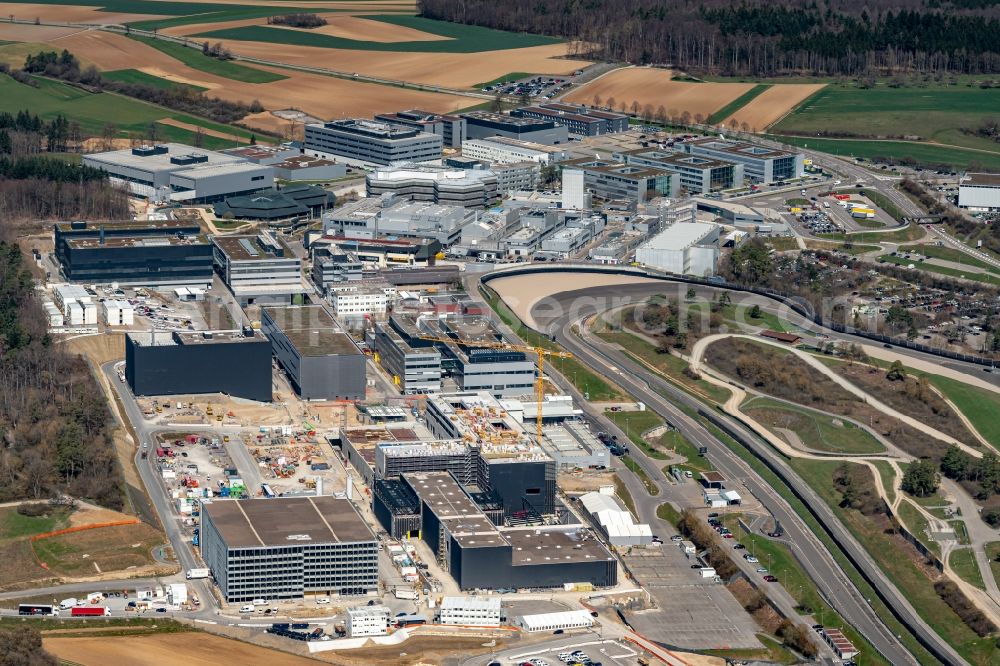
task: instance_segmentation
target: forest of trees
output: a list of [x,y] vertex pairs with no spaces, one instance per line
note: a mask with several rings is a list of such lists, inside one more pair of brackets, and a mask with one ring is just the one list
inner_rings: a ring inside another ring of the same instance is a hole
[[571,39],[571,53],[639,64],[660,64],[694,72],[733,75],[771,76],[794,73],[825,75],[852,75],[911,71],[930,72],[994,73],[1000,71],[1000,4],[995,0],[902,0],[866,2],[855,0],[812,1],[793,5],[729,0],[702,0],[696,3],[674,3],[658,0],[418,0],[422,16],[518,32],[532,32]]
[[57,219],[128,219],[130,212],[126,191],[110,184],[104,171],[72,163],[44,154],[79,149],[81,134],[79,125],[60,115],[50,121],[45,121],[25,109],[16,114],[0,113],[0,219],[11,225],[22,222]]
[[4,446],[0,448],[0,502],[26,498],[41,499],[65,493],[78,498],[87,498],[104,506],[118,509],[122,508],[122,492],[109,429],[110,418],[103,395],[84,360],[80,356],[67,354],[47,335],[47,320],[35,294],[33,280],[9,226],[5,225],[0,228],[0,433]]
[[66,49],[59,53],[52,51],[29,54],[26,58],[23,71],[32,74],[39,74],[100,90],[107,90],[176,110],[202,116],[221,123],[234,123],[249,114],[264,111],[263,106],[256,100],[248,104],[210,97],[190,86],[176,85],[164,88],[148,85],[104,79],[94,66],[82,68],[77,58]]

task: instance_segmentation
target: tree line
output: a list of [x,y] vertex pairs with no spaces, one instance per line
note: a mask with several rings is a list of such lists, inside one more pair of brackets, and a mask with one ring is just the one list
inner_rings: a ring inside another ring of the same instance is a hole
[[0,501],[47,498],[63,494],[89,499],[104,506],[120,510],[123,504],[121,481],[113,451],[109,426],[110,416],[101,391],[87,365],[80,356],[66,353],[47,333],[47,319],[35,293],[33,279],[9,224],[0,228],[0,437],[5,445],[0,449]]
[[176,110],[202,116],[221,123],[233,123],[252,113],[258,113],[265,110],[257,99],[248,104],[208,96],[193,87],[185,85],[172,85],[165,88],[145,84],[111,80],[103,77],[95,66],[82,68],[78,59],[66,49],[59,53],[52,51],[30,54],[26,57],[23,71],[32,74],[38,74],[85,86],[96,91],[107,90]]
[[313,28],[320,27],[328,23],[326,19],[314,13],[293,13],[289,14],[268,17],[267,24],[283,25],[292,27],[305,28]]
[[996,2],[980,1],[940,2],[932,7],[921,0],[900,0],[887,9],[854,0],[835,0],[788,5],[728,0],[702,0],[696,3],[669,3],[664,0],[510,0],[500,3],[489,0],[419,0],[421,16],[518,32],[532,32],[571,39],[571,54],[639,64],[658,64],[698,72],[731,75],[772,76],[795,73],[822,75],[854,75],[871,72],[944,71],[979,74],[1000,71],[1000,24]]

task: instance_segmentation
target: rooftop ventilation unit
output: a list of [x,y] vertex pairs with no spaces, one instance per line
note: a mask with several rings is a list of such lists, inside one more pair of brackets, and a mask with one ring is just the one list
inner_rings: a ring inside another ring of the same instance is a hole
[[132,149],[132,155],[140,157],[148,157],[157,155],[168,154],[168,147],[164,145],[153,146],[149,145],[141,145],[143,146],[138,146]]
[[[172,164],[184,166],[208,162],[208,156],[203,154],[196,154],[192,153],[184,155],[174,156],[169,159]],[[163,152],[166,152],[165,148]]]
[[251,243],[248,239],[243,238],[239,240],[240,245],[244,248],[249,255],[250,256],[255,258],[259,256],[259,252]]

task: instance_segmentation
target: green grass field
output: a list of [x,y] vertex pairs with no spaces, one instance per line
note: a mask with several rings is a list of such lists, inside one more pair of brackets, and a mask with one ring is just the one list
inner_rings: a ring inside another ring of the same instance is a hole
[[234,62],[220,60],[204,55],[200,50],[188,47],[174,42],[131,35],[131,38],[146,44],[195,69],[226,78],[247,83],[268,83],[289,78],[283,75],[238,64]]
[[68,515],[63,511],[57,512],[47,516],[25,516],[17,512],[17,507],[5,507],[0,509],[0,539],[11,539],[27,537],[65,527]]
[[829,85],[815,94],[773,128],[779,132],[805,136],[819,132],[837,133],[862,138],[908,135],[919,136],[923,140],[969,148],[978,148],[993,152],[1000,158],[1000,148],[995,142],[962,133],[960,127],[977,127],[984,117],[995,115],[1000,105],[1000,90],[972,87],[937,85],[920,88],[891,88],[883,83],[871,89],[862,89],[852,86]]
[[557,43],[561,40],[543,36],[494,30],[477,26],[453,24],[414,16],[396,15],[369,15],[364,18],[419,30],[446,37],[446,40],[383,43],[348,39],[317,33],[261,26],[249,26],[217,30],[201,33],[196,36],[212,39],[228,39],[324,48],[376,51],[434,53],[470,53],[531,47]]
[[1000,274],[1000,270],[992,265],[954,248],[927,244],[928,245],[913,245],[900,247],[899,251],[905,253],[917,253],[927,257],[945,260],[977,267],[995,273]]
[[964,279],[994,285],[1000,285],[1000,276],[988,273],[981,273],[970,271],[965,271],[950,267],[946,267],[914,260],[902,258],[898,256],[883,255],[879,257],[879,261],[895,264],[900,266],[907,267],[911,264],[915,266],[914,270],[919,270],[940,275]]
[[633,444],[641,448],[650,458],[664,460],[669,456],[658,448],[653,446],[643,439],[642,434],[647,431],[663,424],[664,420],[654,412],[648,411],[632,411],[606,412],[605,415],[627,435]]
[[980,589],[986,590],[978,565],[975,560],[974,554],[970,548],[961,548],[952,551],[949,556],[949,564],[955,573],[962,579]]
[[835,461],[824,461],[793,459],[789,462],[796,471],[827,503],[914,607],[920,616],[944,639],[972,664],[979,666],[994,664],[1000,653],[994,637],[980,638],[968,628],[934,591],[932,582],[911,558],[902,556],[900,548],[874,523],[853,510],[846,510],[839,506],[841,498],[832,481],[834,470],[842,463]]
[[755,397],[743,403],[741,409],[755,418],[766,419],[765,423],[774,423],[797,434],[805,446],[818,450],[846,454],[879,453],[886,449],[872,435],[850,422],[813,410],[764,397]]
[[472,88],[482,88],[500,83],[504,83],[516,81],[537,76],[536,74],[524,72],[512,72],[489,81],[475,84]]
[[178,83],[137,70],[133,69],[127,69],[100,73],[103,79],[164,89],[168,89],[176,87],[183,87],[192,89],[199,92],[207,91],[207,88],[186,84]]
[[740,109],[771,87],[770,85],[764,84],[758,84],[748,91],[735,99],[710,115],[707,121],[708,124],[715,124],[721,122]]
[[[8,76],[0,75],[0,110],[12,113],[27,109],[47,120],[61,114],[79,123],[85,135],[100,136],[104,125],[110,122],[117,125],[120,137],[134,133],[145,136],[151,123],[155,123],[160,136],[165,139],[193,144],[196,136],[191,131],[158,123],[162,119],[169,118],[215,130],[246,137],[249,143],[250,132],[167,109],[112,93],[91,93],[62,83],[36,77],[37,87],[18,83]],[[233,146],[231,141],[203,135],[203,146],[209,149]]]
[[986,543],[984,547],[986,555],[990,562],[990,566],[995,580],[1000,582],[1000,541]]
[[994,153],[931,144],[923,142],[878,140],[838,139],[770,134],[768,138],[796,146],[824,152],[843,157],[859,157],[869,159],[877,157],[887,157],[895,159],[907,158],[924,165],[937,165],[942,164],[963,169],[975,164],[987,170],[1000,171],[1000,152]]

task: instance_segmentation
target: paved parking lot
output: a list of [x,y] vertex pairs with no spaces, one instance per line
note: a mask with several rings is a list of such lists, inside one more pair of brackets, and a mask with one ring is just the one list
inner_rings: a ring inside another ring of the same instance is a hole
[[675,544],[667,541],[659,552],[649,551],[625,556],[626,565],[653,597],[658,608],[644,611],[626,612],[626,616],[637,632],[652,640],[683,648],[756,648],[761,646],[756,636],[758,629],[753,621],[727,589],[720,583],[705,581],[691,567],[697,560],[687,558]]

